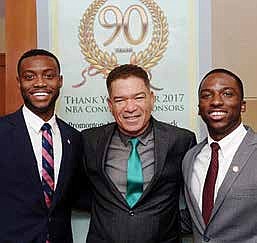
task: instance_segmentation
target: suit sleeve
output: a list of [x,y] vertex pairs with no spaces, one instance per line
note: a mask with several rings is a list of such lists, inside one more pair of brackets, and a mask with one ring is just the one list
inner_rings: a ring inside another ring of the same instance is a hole
[[[182,178],[181,184],[180,203],[180,219],[181,233],[184,234],[191,234],[192,232],[192,224],[190,214],[185,201],[184,192],[184,182]],[[189,143],[189,145],[186,152],[196,145],[196,138],[194,134],[193,135]],[[183,176],[182,177],[183,179]]]
[[74,184],[73,189],[74,187],[73,198],[73,209],[77,210],[90,211],[91,207],[92,194],[90,184],[84,166],[85,154],[83,151],[82,140],[81,133],[79,137],[79,142],[77,145],[77,149],[78,149],[76,153],[77,155],[77,166],[74,180]]

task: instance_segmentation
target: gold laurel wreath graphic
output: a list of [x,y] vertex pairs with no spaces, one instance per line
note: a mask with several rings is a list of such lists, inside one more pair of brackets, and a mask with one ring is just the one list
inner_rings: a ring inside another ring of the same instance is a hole
[[[101,7],[107,0],[95,0],[87,9],[84,14],[80,22],[79,36],[81,51],[84,56],[86,61],[90,63],[89,69],[82,72],[82,76],[84,77],[84,84],[85,80],[85,72],[89,72],[92,70],[96,70],[94,74],[103,74],[105,78],[110,71],[114,68],[119,65],[117,61],[117,57],[113,52],[110,54],[101,50],[97,44],[94,35],[94,23],[97,13]],[[154,66],[159,62],[167,48],[168,42],[168,34],[169,36],[167,19],[164,14],[160,7],[152,0],[140,0],[148,9],[152,17],[153,23],[154,23],[152,37],[151,41],[145,50],[141,51],[137,53],[133,52],[130,57],[130,63],[140,66],[144,69],[151,75],[150,70]],[[82,84],[76,85],[77,87],[83,85]],[[154,87],[152,88],[159,89]]]

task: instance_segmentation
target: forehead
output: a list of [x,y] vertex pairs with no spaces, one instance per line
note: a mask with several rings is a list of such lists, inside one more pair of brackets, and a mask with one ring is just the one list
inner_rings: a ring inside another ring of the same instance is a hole
[[28,57],[22,60],[20,67],[21,70],[25,71],[25,70],[50,69],[57,69],[58,67],[58,66],[54,58],[48,56],[40,55],[36,55],[38,56],[34,56]]
[[209,90],[212,89],[221,89],[226,87],[227,88],[231,88],[235,90],[240,90],[239,86],[238,81],[234,79],[235,78],[229,75],[230,74],[222,73],[213,73],[206,77],[202,82],[200,86],[200,91],[207,89]]
[[111,84],[111,93],[116,95],[118,93],[122,95],[140,92],[143,92],[149,90],[145,84],[144,80],[141,78],[133,76],[130,76],[126,78],[121,78],[114,80]]

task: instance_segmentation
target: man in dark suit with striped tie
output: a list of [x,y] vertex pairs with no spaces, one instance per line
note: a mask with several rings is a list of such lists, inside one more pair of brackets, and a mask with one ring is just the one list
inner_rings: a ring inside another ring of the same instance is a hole
[[0,243],[19,243],[69,243],[73,242],[71,227],[71,207],[78,197],[80,185],[85,186],[82,180],[81,157],[81,138],[80,133],[58,118],[55,113],[55,104],[62,86],[63,80],[58,59],[51,53],[45,50],[35,49],[23,54],[18,62],[17,73],[17,81],[25,104],[16,112],[0,118],[0,216]]

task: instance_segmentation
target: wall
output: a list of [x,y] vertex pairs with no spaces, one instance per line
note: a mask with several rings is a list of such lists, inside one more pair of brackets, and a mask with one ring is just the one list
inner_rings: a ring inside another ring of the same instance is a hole
[[229,69],[238,74],[241,78],[244,84],[245,92],[245,96],[247,103],[247,111],[243,115],[244,124],[245,123],[252,126],[257,132],[257,89],[256,85],[257,69],[257,31],[256,33],[257,25],[257,0],[251,0],[243,1],[239,0],[212,0],[212,63],[213,67],[224,67]]
[[5,1],[1,0],[3,1],[0,1],[0,53],[4,53],[5,51]]
[[14,0],[5,0],[5,41],[6,63],[6,67],[5,94],[5,105],[4,109],[6,114],[13,112],[22,104],[22,100],[17,86],[16,75],[16,67],[18,59],[25,50],[31,49],[36,47],[37,32],[36,21],[36,4],[35,0],[24,0],[20,1]]
[[0,1],[0,116],[5,114],[5,67],[5,43],[5,1]]

